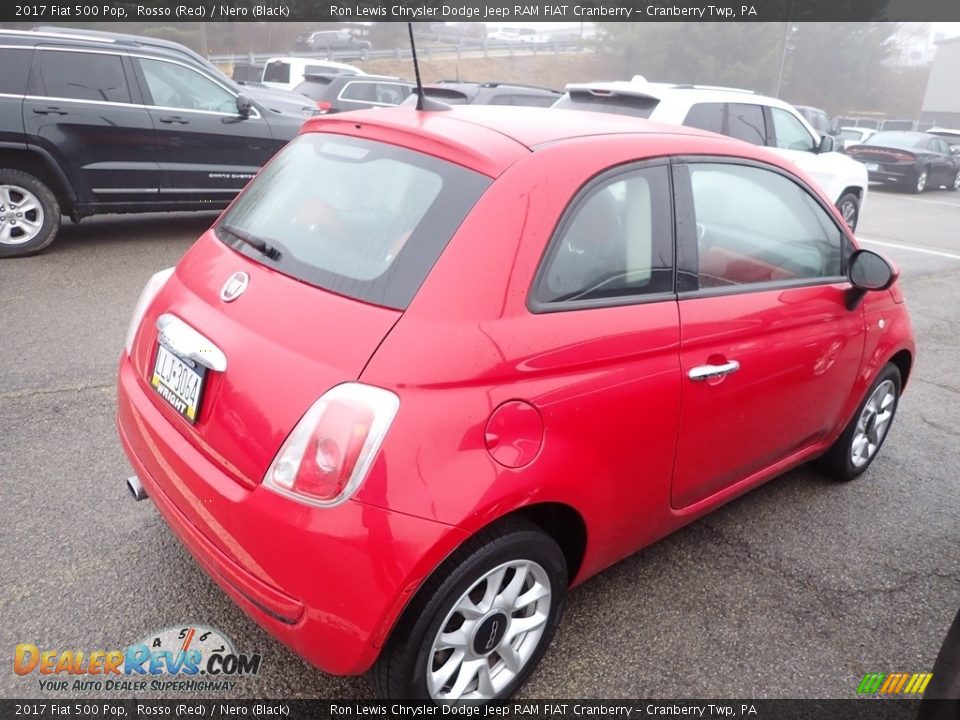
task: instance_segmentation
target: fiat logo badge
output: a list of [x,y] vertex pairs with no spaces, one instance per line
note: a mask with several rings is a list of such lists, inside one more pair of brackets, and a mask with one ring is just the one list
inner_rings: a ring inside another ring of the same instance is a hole
[[220,298],[225,302],[231,302],[240,296],[246,289],[249,282],[249,275],[241,270],[231,275],[224,285],[220,293]]

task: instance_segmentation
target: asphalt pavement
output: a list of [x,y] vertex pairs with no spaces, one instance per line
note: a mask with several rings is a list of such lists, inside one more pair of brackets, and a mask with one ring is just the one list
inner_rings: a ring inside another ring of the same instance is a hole
[[[960,466],[960,376],[956,371],[960,328],[960,193],[937,191],[915,196],[873,191],[857,234],[898,264],[918,339],[918,360],[882,454],[867,474],[851,484],[835,485],[807,466],[790,472],[597,576],[574,592],[553,646],[521,695],[531,698],[705,697],[851,697],[865,672],[928,672],[960,602],[960,502],[956,467]],[[370,697],[365,679],[326,677],[273,640],[240,612],[197,566],[148,502],[132,503],[123,481],[131,473],[114,429],[115,368],[133,304],[150,274],[174,263],[214,218],[203,214],[100,218],[65,227],[59,240],[41,256],[0,262],[0,546],[0,653],[7,653],[0,670],[0,697],[66,697],[39,689],[37,673],[21,678],[12,671],[13,648],[23,641],[48,649],[110,650],[124,647],[161,628],[195,623],[220,629],[240,651],[264,656],[259,676],[245,678],[228,697]]]

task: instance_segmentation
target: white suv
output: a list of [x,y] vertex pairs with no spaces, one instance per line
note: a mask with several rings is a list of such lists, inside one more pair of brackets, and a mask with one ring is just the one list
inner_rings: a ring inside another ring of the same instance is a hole
[[557,108],[587,110],[630,115],[660,122],[692,126],[726,135],[758,145],[764,145],[794,162],[817,182],[836,205],[851,229],[855,229],[868,189],[868,174],[864,165],[839,152],[833,137],[819,135],[794,107],[782,101],[743,90],[702,86],[650,83],[639,75],[630,80],[567,85],[565,94],[552,107]]

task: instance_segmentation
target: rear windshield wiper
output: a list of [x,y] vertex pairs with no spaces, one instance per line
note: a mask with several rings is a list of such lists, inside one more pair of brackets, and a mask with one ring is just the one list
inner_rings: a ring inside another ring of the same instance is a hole
[[273,260],[278,260],[281,256],[281,252],[276,248],[259,238],[244,230],[228,224],[220,224],[218,228],[245,244],[255,249],[265,256]]

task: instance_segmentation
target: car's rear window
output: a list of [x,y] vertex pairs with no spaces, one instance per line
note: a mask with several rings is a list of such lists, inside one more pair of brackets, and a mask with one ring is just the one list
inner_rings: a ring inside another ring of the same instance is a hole
[[571,91],[560,98],[552,107],[556,108],[595,111],[616,114],[621,114],[644,118],[649,118],[655,108],[659,104],[659,100],[653,97],[624,94],[614,92],[597,94],[590,91]]
[[303,82],[297,85],[292,91],[314,100],[319,100],[323,98],[333,78],[324,76],[311,76]]
[[[322,288],[369,303],[405,310],[463,219],[492,181],[487,177],[445,161],[393,145],[327,133],[310,133],[299,136],[278,154],[247,187],[217,225],[217,236],[226,244],[283,273]],[[268,244],[280,252],[279,258],[271,259],[239,239],[239,234]]]
[[913,150],[923,145],[927,138],[922,135],[918,135],[898,132],[881,132],[873,135],[864,142],[865,145],[888,147],[907,150]]
[[264,82],[269,82],[288,83],[290,80],[290,64],[280,61],[275,61],[267,64],[264,70],[263,79]]

